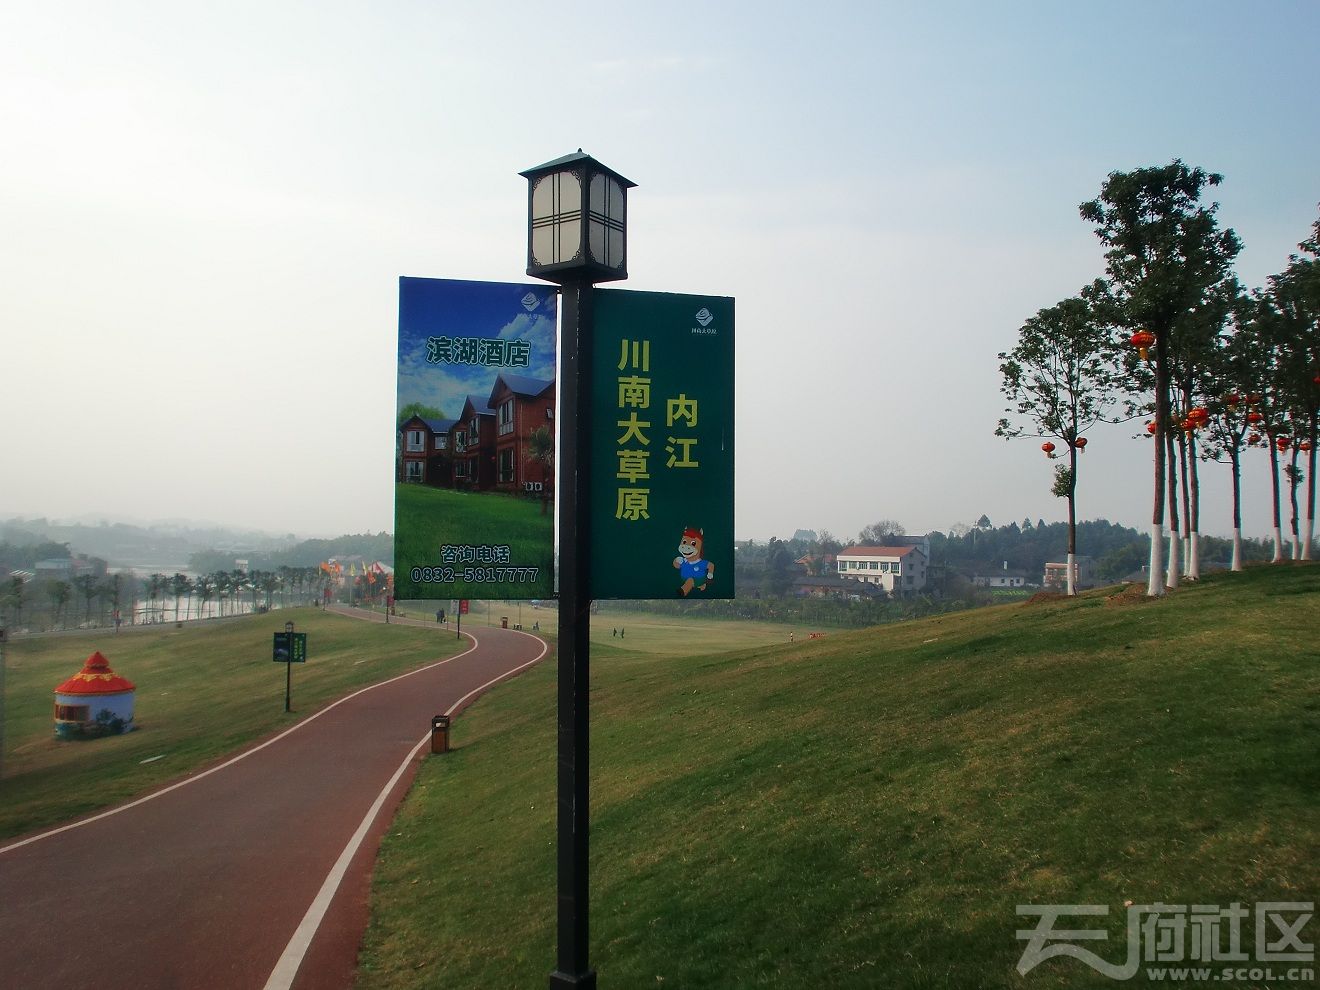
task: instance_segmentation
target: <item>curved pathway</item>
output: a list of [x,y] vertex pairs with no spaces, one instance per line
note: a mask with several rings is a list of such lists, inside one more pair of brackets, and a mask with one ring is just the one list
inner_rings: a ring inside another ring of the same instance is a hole
[[366,923],[371,869],[379,841],[429,744],[431,716],[460,711],[486,688],[538,662],[548,651],[543,641],[522,632],[478,627],[464,653],[349,695],[237,757],[135,801],[79,822],[0,846],[0,987],[28,990],[93,986],[107,990],[270,990],[349,987],[358,944]]

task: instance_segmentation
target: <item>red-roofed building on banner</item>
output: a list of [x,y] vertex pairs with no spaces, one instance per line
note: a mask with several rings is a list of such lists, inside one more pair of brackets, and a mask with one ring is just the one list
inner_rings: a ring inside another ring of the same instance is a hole
[[926,584],[927,557],[920,546],[850,546],[839,551],[836,560],[838,575],[843,578],[850,578],[881,587],[895,598],[913,594],[923,590]]
[[54,721],[56,737],[65,739],[124,733],[133,729],[135,684],[112,671],[106,658],[98,651],[90,656],[80,672],[55,687]]

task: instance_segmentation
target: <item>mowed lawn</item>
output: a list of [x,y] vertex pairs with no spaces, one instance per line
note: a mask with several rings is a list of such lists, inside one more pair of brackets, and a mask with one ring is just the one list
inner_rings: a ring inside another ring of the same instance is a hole
[[[608,648],[592,671],[592,959],[604,987],[1111,988],[1113,982],[1074,958],[1055,958],[1021,977],[1018,904],[1096,904],[1109,909],[1105,919],[1063,919],[1058,927],[1106,927],[1110,940],[1087,946],[1111,962],[1124,959],[1125,902],[1221,905],[1320,900],[1320,567],[1293,565],[1211,576],[1158,602],[1110,589],[1072,600],[1006,606],[719,654],[695,627],[689,654],[666,656]],[[555,960],[555,670],[547,663],[483,699],[456,724],[453,753],[428,758],[380,853],[370,927],[359,970],[359,988],[542,986]],[[1241,932],[1244,951],[1256,951],[1250,917]],[[1219,986],[1261,985],[1229,978]]]
[[[653,656],[685,656],[775,645],[809,637],[811,631],[833,635],[826,627],[796,625],[783,623],[700,617],[677,617],[634,610],[619,602],[604,602],[591,621],[591,640],[595,658],[618,655]],[[531,631],[533,623],[539,624],[539,631],[553,635],[558,631],[557,603],[548,600],[535,610],[527,603],[522,603],[521,620],[524,630]],[[518,603],[491,602],[491,613],[496,624],[502,616],[509,616],[512,625],[519,617]],[[475,629],[486,621],[486,602],[473,602],[473,613],[464,619]]]
[[[49,636],[14,640],[7,645],[4,758],[0,818],[0,839],[54,824],[134,796],[293,723],[356,688],[449,656],[468,645],[428,629],[368,623],[310,609],[291,609],[260,615],[165,626],[159,629]],[[136,732],[87,741],[57,741],[53,733],[53,688],[80,669],[88,656],[99,649],[115,671],[136,684]],[[272,636],[290,620],[308,636],[308,661],[292,667],[293,713],[284,713],[286,664],[272,662]],[[418,726],[419,739],[428,727]]]

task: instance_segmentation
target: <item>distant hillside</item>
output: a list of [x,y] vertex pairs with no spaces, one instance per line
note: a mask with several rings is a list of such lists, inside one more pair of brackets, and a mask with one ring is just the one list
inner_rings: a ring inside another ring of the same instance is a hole
[[238,548],[226,551],[208,550],[192,554],[189,559],[189,568],[198,574],[233,569],[235,559],[246,559],[250,570],[275,570],[282,566],[299,567],[314,567],[331,557],[360,556],[370,561],[380,561],[392,567],[394,555],[392,535],[383,532],[375,534],[345,535],[329,539],[315,539],[302,541],[284,549],[272,551]]
[[217,527],[191,527],[184,525],[142,526],[118,522],[103,522],[97,525],[53,521],[43,518],[28,519],[15,518],[0,521],[0,541],[18,545],[45,542],[68,544],[71,551],[104,559],[113,566],[177,566],[189,560],[192,554],[212,548],[235,547],[270,552],[289,546],[295,538]]

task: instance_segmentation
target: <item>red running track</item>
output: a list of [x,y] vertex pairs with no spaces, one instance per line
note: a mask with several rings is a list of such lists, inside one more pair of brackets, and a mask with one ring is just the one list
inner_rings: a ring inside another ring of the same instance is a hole
[[547,654],[543,641],[520,632],[482,627],[465,653],[353,694],[237,757],[139,800],[81,822],[0,846],[0,990],[97,987],[106,990],[279,990],[283,988],[341,990],[352,983],[357,949],[367,921],[370,876],[378,844],[428,745],[431,716],[458,711],[493,683],[531,666]]

